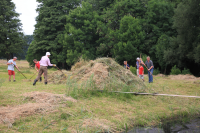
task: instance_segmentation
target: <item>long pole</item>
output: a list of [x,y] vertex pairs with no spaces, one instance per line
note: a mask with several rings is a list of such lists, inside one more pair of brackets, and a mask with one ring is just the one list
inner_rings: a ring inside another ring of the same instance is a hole
[[19,72],[27,79],[25,75],[21,72],[20,72],[16,66],[14,65]]
[[35,73],[34,74],[30,79],[34,76],[37,72]]
[[56,66],[58,70],[60,70],[67,78],[66,74],[65,74]]

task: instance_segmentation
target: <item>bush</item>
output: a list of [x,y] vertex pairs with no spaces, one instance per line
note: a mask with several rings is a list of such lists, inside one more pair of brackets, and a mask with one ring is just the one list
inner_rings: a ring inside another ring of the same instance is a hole
[[182,69],[182,74],[185,74],[183,75],[187,74],[191,74],[190,70],[185,68],[184,69],[183,71]]
[[171,75],[176,75],[181,74],[181,70],[180,69],[176,67],[176,65],[173,67],[172,68],[170,74]]
[[160,72],[158,68],[156,69],[154,69],[153,74],[154,75],[160,74]]
[[138,75],[136,73],[137,70],[136,67],[130,66],[130,70],[134,75]]

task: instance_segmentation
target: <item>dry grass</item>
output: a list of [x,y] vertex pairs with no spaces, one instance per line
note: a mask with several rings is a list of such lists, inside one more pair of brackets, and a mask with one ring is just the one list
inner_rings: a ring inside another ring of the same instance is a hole
[[[0,89],[0,111],[5,113],[0,114],[6,124],[0,124],[0,132],[70,132],[68,133],[77,132],[84,132],[107,131],[120,132],[125,130],[127,124],[128,129],[134,126],[153,126],[157,125],[161,122],[172,119],[181,119],[190,116],[198,116],[200,112],[199,110],[200,106],[200,99],[189,98],[154,96],[137,96],[133,95],[129,98],[121,97],[121,95],[112,96],[106,95],[102,95],[96,96],[92,95],[86,98],[80,98],[74,102],[64,98],[68,87],[66,84],[52,84],[46,85],[38,82],[36,86],[32,86],[33,78],[31,83],[30,81],[24,82],[23,77],[20,73],[16,73],[16,78],[17,82],[8,82],[8,78],[6,69],[6,66],[0,64],[0,78],[5,80]],[[154,83],[150,84],[147,82],[143,83],[148,87],[148,92],[154,92],[170,94],[191,95],[200,96],[200,84],[196,83],[192,80],[188,79],[180,80],[173,80],[169,77],[160,75],[155,77]],[[26,73],[26,75],[29,79],[33,75],[35,71],[34,69],[30,69],[30,73]],[[9,117],[10,115],[15,116],[15,115],[19,116],[14,119],[14,124]],[[25,62],[23,69],[29,69],[29,66]],[[8,128],[8,123],[12,123],[12,128]],[[53,73],[54,71],[49,70],[49,73]],[[81,70],[80,65],[77,69]],[[145,76],[145,80],[147,81],[147,76]],[[58,70],[57,73],[61,73]],[[7,116],[7,120],[5,116]]]

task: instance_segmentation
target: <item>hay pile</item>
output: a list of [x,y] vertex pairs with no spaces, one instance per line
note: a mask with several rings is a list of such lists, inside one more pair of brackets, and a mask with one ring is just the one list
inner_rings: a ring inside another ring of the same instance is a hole
[[[62,105],[65,106],[63,102],[63,101],[67,101],[76,102],[76,100],[70,97],[67,97],[63,94],[55,94],[43,92],[31,92],[29,93],[23,94],[24,98],[25,96],[24,100],[28,100],[30,102],[25,104],[24,104],[12,107],[13,106],[1,107],[0,108],[0,124],[5,123],[3,124],[8,124],[9,127],[12,127],[12,124],[16,121],[14,120],[21,118],[19,117],[24,117],[29,116],[35,114],[41,113],[45,113],[55,111],[56,108]],[[36,103],[33,103],[34,102]]]
[[[125,69],[117,63],[114,59],[110,58],[99,58],[95,60],[87,62],[82,60],[78,62],[73,66],[72,67],[71,72],[69,77],[68,75],[68,79],[73,80],[75,83],[80,85],[85,84],[92,81],[93,82],[94,82],[96,87],[102,89],[106,87],[108,88],[112,88],[121,87],[125,85],[130,86],[134,86],[134,88],[140,88],[138,89],[144,88],[142,89],[146,88],[146,87],[142,81],[142,80],[137,77],[138,76],[133,75],[131,71],[126,69]],[[56,83],[62,83],[65,81],[66,84],[67,77],[63,76],[61,72],[61,74],[53,73],[54,74],[50,76],[57,77],[55,82],[52,77],[51,79],[51,82]]]

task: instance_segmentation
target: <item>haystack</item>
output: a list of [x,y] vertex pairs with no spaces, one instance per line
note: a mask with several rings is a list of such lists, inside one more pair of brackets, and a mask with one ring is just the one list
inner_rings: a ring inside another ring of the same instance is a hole
[[61,73],[60,76],[55,73],[54,72],[52,76],[57,77],[56,81],[52,81],[51,79],[51,82],[63,83],[63,81],[67,82],[67,80],[73,80],[77,85],[81,85],[93,82],[97,88],[101,89],[108,88],[115,88],[127,86],[131,86],[134,88],[142,89],[146,89],[146,87],[142,81],[142,80],[137,77],[138,76],[133,75],[131,71],[126,69],[118,64],[114,59],[110,58],[99,58],[95,60],[87,62],[82,60],[78,62],[73,66],[72,67],[71,72],[68,78],[63,76]]

